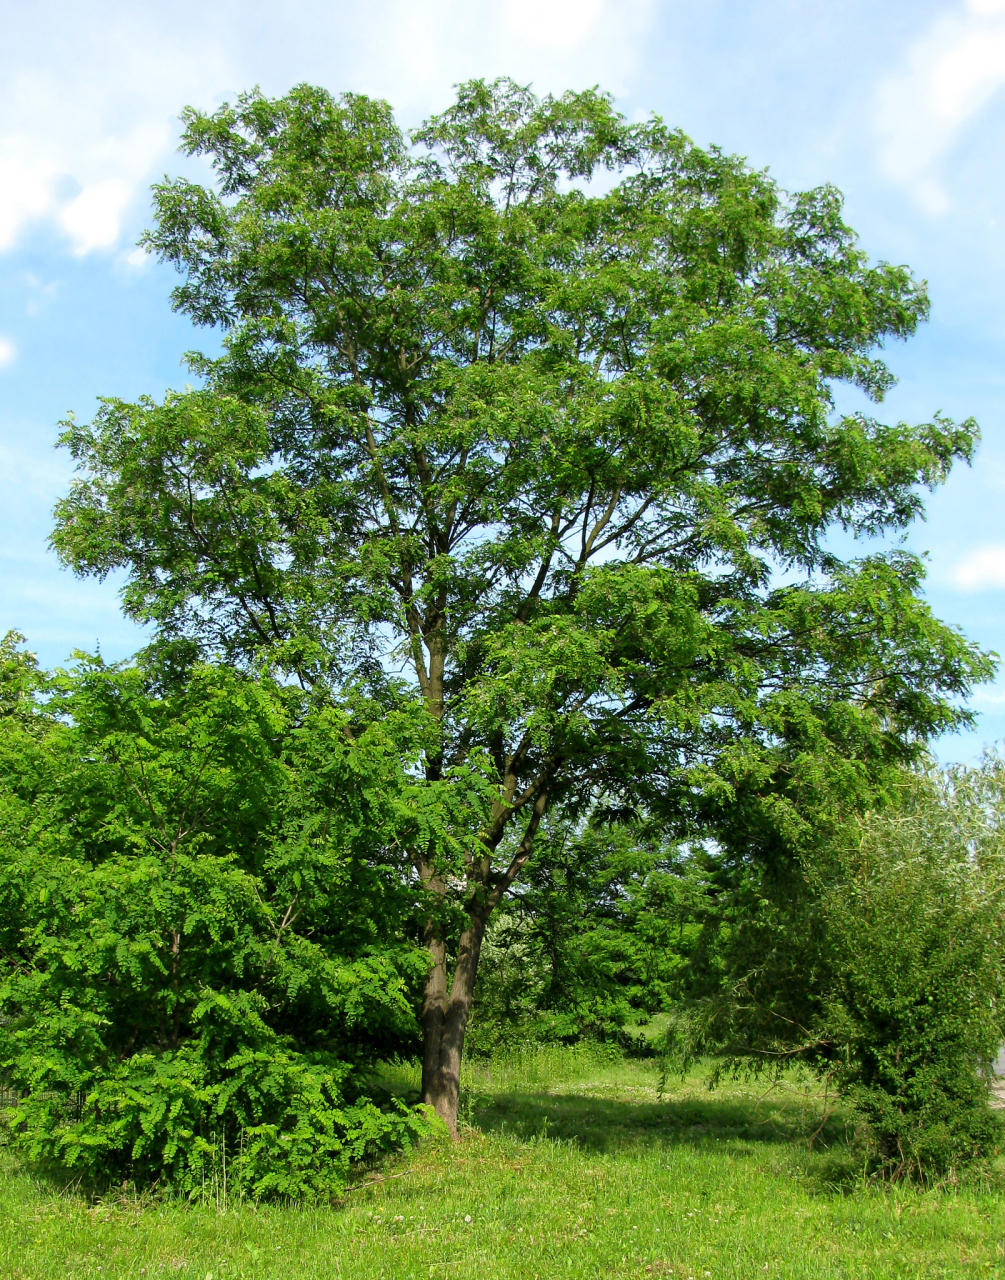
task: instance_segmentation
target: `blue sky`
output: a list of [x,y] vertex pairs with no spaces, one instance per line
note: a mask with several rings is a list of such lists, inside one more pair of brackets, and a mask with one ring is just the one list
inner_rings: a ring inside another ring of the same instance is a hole
[[[2,91],[0,95],[0,631],[17,626],[47,666],[63,662],[75,646],[124,657],[141,643],[141,634],[118,614],[117,583],[77,582],[46,551],[52,505],[69,481],[68,461],[53,450],[58,420],[70,410],[87,419],[100,393],[131,397],[183,384],[182,353],[214,341],[171,313],[167,299],[174,275],[134,249],[148,216],[150,183],[166,172],[201,170],[176,155],[177,113],[186,102],[209,108],[255,83],[275,94],[302,80],[386,97],[407,126],[446,105],[457,80],[505,73],[545,91],[600,84],[630,118],[657,112],[700,142],[742,154],[791,189],[834,181],[846,194],[848,217],[872,256],[907,263],[931,285],[932,319],[916,339],[887,353],[900,382],[882,409],[888,419],[927,420],[936,411],[980,421],[984,441],[973,469],[960,469],[928,503],[928,519],[911,530],[908,545],[930,555],[929,599],[938,613],[984,645],[1005,654],[1005,168],[1005,0],[588,0],[374,0],[370,3],[178,0],[171,4],[0,0]],[[969,760],[987,743],[1005,738],[1005,677],[973,699],[981,715],[977,732],[940,742],[942,758]]]

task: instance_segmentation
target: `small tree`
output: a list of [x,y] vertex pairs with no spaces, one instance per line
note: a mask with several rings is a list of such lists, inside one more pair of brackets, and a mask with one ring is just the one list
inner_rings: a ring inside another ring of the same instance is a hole
[[[648,804],[689,830],[700,798],[727,802],[736,779],[771,775],[773,742],[792,719],[818,722],[837,703],[863,726],[862,752],[909,756],[916,739],[967,718],[950,700],[988,672],[986,661],[918,601],[919,565],[905,554],[843,567],[824,542],[834,525],[866,534],[904,527],[920,510],[918,484],[934,485],[975,446],[973,423],[886,426],[864,415],[834,418],[831,384],[851,381],[878,402],[894,379],[873,350],[884,338],[909,336],[928,309],[924,290],[904,268],[867,263],[830,187],[790,197],[738,159],[698,148],[657,119],[631,126],[595,91],[546,99],[505,81],[463,85],[453,106],[405,140],[385,103],[301,86],[277,101],[252,92],[209,116],[186,111],[183,149],[212,158],[218,190],[177,179],[155,188],[156,224],[144,244],[183,273],[175,307],[225,335],[223,356],[189,358],[207,388],[132,405],[107,400],[91,426],[69,424],[63,437],[82,473],[57,511],[56,549],[81,574],[127,567],[126,612],[238,662],[267,658],[324,700],[340,702],[362,685],[378,703],[414,695],[427,720],[422,776],[440,802],[452,788],[475,818],[409,850],[425,904],[423,1097],[455,1128],[460,1060],[486,922],[528,863],[544,813],[602,793],[610,804]],[[821,577],[798,591],[769,591],[771,566]]]

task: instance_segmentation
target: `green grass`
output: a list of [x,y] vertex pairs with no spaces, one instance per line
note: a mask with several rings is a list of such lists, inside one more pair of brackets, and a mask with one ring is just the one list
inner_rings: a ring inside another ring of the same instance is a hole
[[[673,1084],[661,1098],[651,1064],[608,1060],[587,1052],[551,1049],[466,1068],[463,1142],[457,1147],[436,1141],[369,1174],[338,1206],[308,1209],[228,1203],[188,1207],[170,1202],[107,1201],[96,1204],[40,1184],[9,1163],[0,1170],[0,1276],[10,1280],[74,1277],[312,1278],[329,1277],[400,1280],[595,1277],[932,1277],[1005,1276],[1005,1202],[996,1191],[976,1188],[923,1191],[863,1185],[854,1138],[837,1111],[809,1145],[825,1114],[819,1091],[794,1079],[766,1096],[757,1088],[731,1083],[710,1094],[699,1078]],[[402,1095],[417,1085],[413,1068],[388,1067],[382,1083]]]

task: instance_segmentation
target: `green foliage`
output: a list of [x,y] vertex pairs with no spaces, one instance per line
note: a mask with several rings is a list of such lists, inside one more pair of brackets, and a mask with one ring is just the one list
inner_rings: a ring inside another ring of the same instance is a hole
[[899,773],[888,781],[889,803],[834,829],[828,838],[806,846],[788,863],[728,866],[730,856],[721,850],[705,859],[707,898],[704,931],[691,973],[691,1000],[671,1032],[671,1048],[684,1059],[709,1050],[735,1069],[771,1070],[798,1059],[809,1063],[856,1107],[870,1129],[874,1162],[889,1177],[941,1177],[971,1159],[986,1160],[996,1152],[1003,1135],[1001,1117],[988,1106],[993,1063],[1005,1038],[1005,963],[1000,942],[1005,924],[1005,764],[989,756],[980,769]]
[[[541,99],[507,81],[462,85],[456,103],[406,141],[385,104],[302,85],[276,101],[253,92],[209,115],[186,111],[184,149],[213,161],[217,190],[179,179],[158,186],[148,247],[183,272],[174,305],[225,335],[221,358],[191,357],[206,388],[133,404],[108,399],[91,425],[68,423],[63,438],[81,473],[57,511],[56,550],[81,574],[125,567],[127,613],[245,662],[265,653],[337,702],[347,681],[383,682],[378,656],[406,660],[435,730],[425,745],[426,779],[493,784],[485,804],[473,806],[463,856],[419,871],[430,887],[465,878],[464,900],[486,902],[520,870],[501,855],[513,823],[533,841],[540,810],[600,786],[609,798],[690,808],[690,797],[767,768],[780,717],[811,719],[823,734],[832,702],[865,721],[887,750],[967,719],[953,698],[989,672],[987,659],[930,616],[919,596],[920,564],[905,553],[842,567],[824,543],[833,524],[864,533],[901,528],[920,511],[919,485],[934,485],[976,445],[976,424],[885,425],[869,416],[833,417],[833,381],[852,381],[879,401],[893,378],[874,350],[886,338],[908,336],[928,311],[923,287],[902,267],[868,264],[830,187],[790,196],[737,158],[702,150],[658,120],[632,126],[596,91]],[[772,563],[823,577],[788,593],[766,590]],[[583,182],[605,172],[603,195]]]
[[3,652],[0,734],[0,1072],[22,1095],[14,1131],[31,1157],[55,1162],[99,1182],[115,1176],[196,1191],[229,1143],[231,1172],[251,1194],[326,1195],[343,1186],[350,1161],[404,1139],[419,1120],[403,1113],[385,1115],[357,1096],[359,1071],[381,1055],[414,1044],[413,992],[426,967],[408,934],[411,899],[395,846],[409,813],[394,719],[354,737],[347,718],[313,710],[289,688],[201,663],[181,675],[152,663],[113,668],[81,655],[75,670],[42,679],[8,636]]
[[870,1123],[880,1157],[898,1174],[913,1164],[919,1172],[941,1172],[971,1157],[989,1157],[1004,1137],[1000,1116],[987,1108],[991,1069],[1005,1036],[1005,956],[1000,941],[1005,931],[1005,847],[1000,829],[1005,813],[1005,769],[998,759],[988,759],[980,772],[954,771],[946,778],[920,784],[905,802],[908,811],[871,815],[863,822],[858,848],[841,849],[837,868],[816,870],[822,908],[834,951],[830,1022],[835,1077]]
[[[10,1116],[20,1151],[37,1165],[61,1168],[85,1177],[92,1186],[131,1181],[143,1187],[159,1185],[193,1197],[210,1185],[253,1197],[307,1200],[337,1196],[345,1189],[354,1162],[409,1145],[423,1129],[422,1118],[400,1105],[388,1113],[363,1098],[345,1101],[346,1063],[291,1051],[273,1036],[259,1034],[256,1048],[247,1045],[220,1062],[203,1040],[184,1044],[179,1050],[139,1054],[92,1071],[79,1096],[67,1095],[51,1088],[61,1080],[58,1066],[49,1061],[44,1090],[26,1095]],[[235,1027],[235,1039],[247,1035],[247,1028]]]
[[483,945],[483,964],[476,995],[476,1010],[468,1037],[468,1049],[479,1053],[505,1044],[602,1039],[636,1048],[637,1034],[626,1030],[626,1024],[648,1021],[648,1016],[665,1008],[676,989],[677,972],[696,926],[684,919],[689,885],[679,873],[677,852],[636,822],[594,823],[582,828],[555,821],[542,832],[538,853],[519,889],[493,919]]

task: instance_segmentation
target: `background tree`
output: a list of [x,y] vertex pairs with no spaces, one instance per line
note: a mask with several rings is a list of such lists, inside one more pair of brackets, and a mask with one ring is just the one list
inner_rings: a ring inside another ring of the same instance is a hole
[[536,1042],[572,1042],[591,1037],[641,1052],[640,1033],[629,1028],[676,1003],[681,969],[700,929],[694,907],[704,906],[704,880],[699,876],[696,902],[676,842],[667,842],[661,830],[635,821],[606,821],[598,808],[589,824],[549,819],[538,833],[534,854],[508,900],[494,914],[487,930],[466,1051],[490,1052],[499,1047]]
[[[935,484],[975,446],[974,424],[884,425],[864,414],[834,417],[833,383],[850,382],[878,402],[894,379],[874,350],[883,339],[909,336],[928,308],[924,290],[904,268],[867,263],[830,187],[788,197],[764,174],[652,121],[631,126],[596,91],[542,99],[507,81],[463,85],[453,106],[405,140],[385,103],[303,86],[277,101],[252,93],[210,115],[186,111],[183,149],[212,159],[218,189],[176,179],[155,188],[156,224],[144,244],[183,273],[175,307],[224,334],[223,355],[190,357],[206,388],[133,405],[107,400],[91,426],[69,424],[63,438],[82,472],[58,510],[54,546],[80,574],[127,567],[126,612],[238,663],[268,659],[323,701],[339,703],[356,687],[389,704],[412,688],[427,720],[422,775],[440,804],[454,789],[471,820],[438,822],[450,839],[409,849],[425,901],[424,1098],[455,1126],[460,1059],[486,921],[523,871],[547,810],[590,803],[651,806],[689,833],[709,804],[727,804],[736,782],[771,779],[774,743],[791,723],[824,738],[834,729],[881,758],[910,756],[919,739],[967,719],[952,699],[989,671],[986,661],[918,601],[919,565],[904,555],[843,566],[825,539],[834,526],[868,535],[904,527],[922,508],[917,486]],[[797,590],[771,590],[772,568],[808,581]]]

